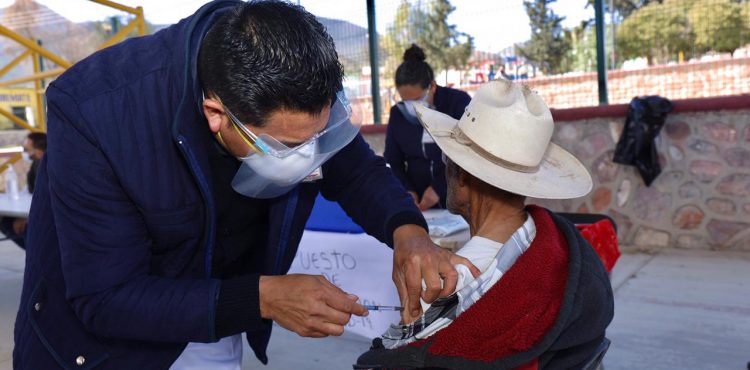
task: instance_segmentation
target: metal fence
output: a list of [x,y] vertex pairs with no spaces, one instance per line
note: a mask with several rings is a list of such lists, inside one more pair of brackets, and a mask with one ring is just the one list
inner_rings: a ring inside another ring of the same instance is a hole
[[[76,61],[95,51],[115,44],[132,35],[145,35],[147,30],[142,8],[132,8],[107,0],[91,0],[85,4],[96,3],[130,14],[129,22],[120,27],[116,21],[109,24],[116,27],[104,30],[101,23],[79,25],[70,21],[35,2],[25,1],[18,1],[6,8],[0,9],[0,98],[0,129],[9,130],[23,129],[33,132],[46,132],[46,111],[44,95],[48,82],[60,75]],[[16,153],[0,164],[0,173],[21,159],[21,153]],[[12,153],[5,150],[2,155]]]
[[[731,0],[665,0],[661,2],[652,1],[646,6],[636,9],[617,9],[609,14],[608,30],[615,43],[607,49],[609,72],[607,76],[609,103],[625,103],[637,95],[657,94],[673,99],[702,98],[750,93],[750,2]],[[569,105],[576,105],[573,100]]]
[[[355,107],[355,118],[365,123],[387,122],[389,109],[397,98],[394,82],[394,71],[400,62],[405,48],[414,42],[423,47],[436,74],[436,83],[474,92],[482,83],[495,78],[507,78],[522,81],[538,91],[552,108],[571,108],[598,105],[601,101],[598,87],[601,76],[606,75],[606,96],[609,104],[626,103],[635,96],[656,94],[675,99],[723,96],[750,93],[750,0],[602,0],[603,53],[597,54],[595,0],[353,0],[296,0],[299,4],[318,16],[334,39],[346,72],[345,88]],[[111,19],[75,25],[46,10],[30,11],[9,19],[0,8],[0,23],[29,37],[40,34],[45,47],[73,62],[95,50],[110,36],[129,24],[133,16],[120,17],[120,25]],[[373,71],[378,73],[376,94],[382,107],[376,119],[373,101]],[[376,70],[370,60],[370,38],[377,38]],[[23,49],[10,49],[3,44],[2,54],[7,56],[19,54]],[[18,76],[16,71],[4,76],[5,81]],[[604,66],[607,73],[597,74],[597,66]],[[81,0],[75,0],[86,6],[101,6]],[[374,30],[368,29],[368,20],[373,21]],[[373,12],[368,13],[368,3],[373,4]],[[24,67],[31,73],[32,65]]]
[[[554,109],[600,105],[595,8],[595,0],[561,1],[548,4],[542,1],[407,0],[374,0],[378,42],[379,93],[382,104],[381,121],[386,124],[389,107],[396,101],[393,74],[406,47],[414,41],[424,48],[442,40],[434,35],[435,25],[426,24],[425,18],[440,18],[447,2],[453,9],[444,20],[454,32],[448,46],[455,47],[472,38],[471,53],[460,63],[446,62],[439,52],[428,53],[428,61],[435,70],[437,83],[473,92],[483,83],[494,78],[507,78],[522,81],[538,91]],[[604,52],[601,56],[606,73],[606,96],[609,104],[627,103],[635,96],[660,95],[673,99],[702,98],[750,93],[750,1],[722,0],[642,0],[638,1],[604,0],[602,21]],[[347,73],[346,87],[364,123],[374,122],[371,94],[371,70],[368,45],[366,1],[344,2],[329,0],[309,0],[299,2],[326,22],[334,38]]]

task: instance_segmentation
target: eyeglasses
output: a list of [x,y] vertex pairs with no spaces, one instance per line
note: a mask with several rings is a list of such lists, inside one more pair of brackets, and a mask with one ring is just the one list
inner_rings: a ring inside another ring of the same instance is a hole
[[235,130],[237,131],[241,138],[254,152],[258,154],[263,155],[270,153],[270,150],[266,144],[256,135],[251,131],[243,124],[240,121],[224,104],[220,101]]
[[215,98],[222,106],[234,128],[238,133],[244,142],[256,153],[260,155],[273,155],[279,157],[285,157],[305,146],[315,142],[322,136],[329,132],[350,119],[352,111],[347,99],[341,91],[336,94],[336,99],[333,101],[328,123],[324,129],[315,134],[304,142],[291,147],[277,140],[268,134],[256,135],[245,126],[221,101],[218,97],[214,95]]

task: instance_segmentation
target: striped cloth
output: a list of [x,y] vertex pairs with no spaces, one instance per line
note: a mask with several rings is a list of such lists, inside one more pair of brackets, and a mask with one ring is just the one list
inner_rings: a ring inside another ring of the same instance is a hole
[[[394,349],[428,337],[451,324],[455,319],[477,301],[512,267],[515,262],[530,246],[536,235],[536,227],[532,217],[527,213],[527,218],[523,225],[519,227],[505,244],[498,243],[498,252],[491,264],[479,277],[473,280],[453,294],[447,297],[437,299],[423,315],[414,322],[408,325],[400,325],[392,324],[381,337],[383,347],[387,349]],[[470,261],[472,257],[467,257]]]

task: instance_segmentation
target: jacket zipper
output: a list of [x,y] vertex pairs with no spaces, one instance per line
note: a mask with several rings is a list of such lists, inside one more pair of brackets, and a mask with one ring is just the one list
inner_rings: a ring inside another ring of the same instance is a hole
[[297,206],[299,195],[299,186],[296,186],[289,195],[285,209],[277,251],[276,260],[274,266],[273,274],[277,275],[281,274],[281,266],[288,242],[294,215]]
[[208,225],[205,240],[205,264],[206,278],[211,278],[212,266],[213,243],[215,232],[215,216],[213,199],[209,191],[207,181],[200,170],[195,157],[187,145],[184,137],[180,134],[177,138],[180,149],[188,161],[189,167],[193,175],[197,180],[204,202],[206,208],[207,216],[206,216]]

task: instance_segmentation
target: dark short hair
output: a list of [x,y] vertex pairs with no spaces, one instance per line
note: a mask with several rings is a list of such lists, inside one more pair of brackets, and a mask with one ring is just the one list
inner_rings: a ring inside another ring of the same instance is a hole
[[397,87],[408,85],[418,85],[425,90],[430,85],[434,79],[434,72],[430,65],[426,62],[426,56],[423,50],[414,43],[405,52],[403,56],[403,61],[396,70],[395,77],[395,82]]
[[279,109],[316,114],[335,99],[336,93],[342,88],[343,68],[339,61],[333,40],[324,27],[314,16],[299,6],[280,1],[251,1],[239,5],[220,17],[207,33],[201,43],[198,60],[199,77],[204,91],[216,94],[225,106],[244,123],[260,126],[264,125],[268,116]]
[[31,132],[27,137],[31,142],[33,147],[38,150],[45,151],[47,150],[47,134],[39,132]]
[[473,175],[451,160],[450,158],[446,157],[446,179],[456,179],[460,174],[462,172],[466,173],[473,187],[474,191],[488,195],[493,197],[493,198],[507,202],[525,202],[526,196],[504,190],[489,184]]

